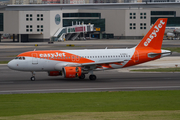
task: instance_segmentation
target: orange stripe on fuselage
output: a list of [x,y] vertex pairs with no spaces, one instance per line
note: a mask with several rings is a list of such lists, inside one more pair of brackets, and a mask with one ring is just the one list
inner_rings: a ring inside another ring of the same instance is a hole
[[54,50],[50,51],[32,51],[19,54],[18,57],[20,56],[29,57],[44,58],[48,59],[49,60],[62,61],[66,62],[81,63],[88,63],[95,62],[95,61],[85,58],[83,58],[77,55],[62,51],[57,50]]

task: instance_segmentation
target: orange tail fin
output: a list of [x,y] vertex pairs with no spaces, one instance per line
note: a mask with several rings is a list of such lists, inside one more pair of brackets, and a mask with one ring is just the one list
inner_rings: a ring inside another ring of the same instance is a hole
[[149,31],[139,44],[138,44],[136,48],[139,49],[150,49],[148,48],[155,49],[161,49],[162,43],[163,42],[163,38],[167,22],[167,18],[159,18]]

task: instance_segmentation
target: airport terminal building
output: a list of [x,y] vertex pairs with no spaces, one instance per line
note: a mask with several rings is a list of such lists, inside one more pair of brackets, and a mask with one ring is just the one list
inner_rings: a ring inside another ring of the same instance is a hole
[[89,38],[106,39],[110,38],[121,39],[132,39],[141,38],[149,31],[150,27],[158,18],[163,17],[167,17],[168,21],[167,26],[180,26],[180,3],[140,3],[134,4],[126,3],[116,4],[91,4],[69,5],[62,4],[54,5],[19,5],[15,5],[1,6],[0,11],[0,34],[9,34],[13,35],[13,38],[17,37],[18,41],[22,42],[41,41],[73,40],[83,38]]

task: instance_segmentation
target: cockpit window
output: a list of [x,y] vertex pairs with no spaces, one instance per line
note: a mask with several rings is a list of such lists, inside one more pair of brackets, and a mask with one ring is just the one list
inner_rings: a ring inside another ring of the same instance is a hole
[[17,57],[14,59],[25,60],[25,57]]

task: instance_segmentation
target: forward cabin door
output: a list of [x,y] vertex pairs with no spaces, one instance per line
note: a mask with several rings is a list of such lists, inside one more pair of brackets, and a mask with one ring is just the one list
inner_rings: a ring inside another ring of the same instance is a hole
[[38,58],[37,53],[33,53],[32,56],[32,64],[38,64]]

